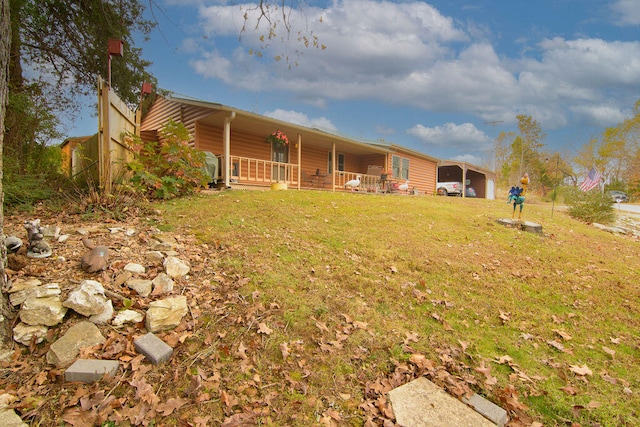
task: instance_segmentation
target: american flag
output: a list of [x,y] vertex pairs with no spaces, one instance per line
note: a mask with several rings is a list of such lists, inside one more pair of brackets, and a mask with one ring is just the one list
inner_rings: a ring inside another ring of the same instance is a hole
[[582,183],[580,186],[580,190],[587,192],[599,185],[602,176],[593,166],[588,174],[586,179]]

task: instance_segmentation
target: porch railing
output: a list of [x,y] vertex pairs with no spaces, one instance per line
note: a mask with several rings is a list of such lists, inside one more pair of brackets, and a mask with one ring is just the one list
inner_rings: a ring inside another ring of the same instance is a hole
[[265,160],[238,156],[231,156],[231,171],[230,178],[231,182],[235,182],[249,184],[268,184],[276,182],[285,182],[291,185],[297,185],[298,181],[298,164],[284,163]]
[[[237,156],[231,156],[231,170],[230,179],[231,183],[266,185],[276,182],[285,182],[292,186],[297,186],[298,182],[298,172],[299,166],[296,164],[276,162],[267,160]],[[335,190],[344,190],[346,183],[360,176],[360,183],[359,190],[369,192],[380,192],[382,189],[382,183],[379,175],[369,175],[362,173],[343,171],[335,171]],[[329,185],[322,187],[326,189],[331,189],[331,175],[327,175],[325,183]],[[224,161],[220,156],[220,165]]]

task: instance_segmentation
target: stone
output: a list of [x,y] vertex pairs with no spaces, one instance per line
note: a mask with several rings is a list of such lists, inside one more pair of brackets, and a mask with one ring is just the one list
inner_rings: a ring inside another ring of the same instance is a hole
[[129,288],[135,290],[137,294],[143,297],[147,297],[151,293],[153,285],[152,281],[147,279],[131,279],[126,282],[126,284]]
[[523,231],[538,233],[542,233],[542,225],[528,221],[525,221],[517,219],[512,219],[502,218],[495,221],[505,226],[519,229]]
[[170,256],[165,259],[164,264],[166,274],[173,278],[178,278],[186,275],[190,272],[190,267],[180,259],[176,257]]
[[112,301],[109,299],[106,304],[105,309],[100,313],[93,315],[89,317],[89,321],[97,325],[108,324],[113,316],[114,310]]
[[171,357],[173,350],[170,346],[150,332],[145,335],[134,340],[134,346],[137,351],[145,356],[151,363],[156,365],[165,362]]
[[179,325],[182,319],[187,312],[187,301],[185,296],[179,296],[155,301],[151,302],[147,311],[145,320],[146,328],[149,332],[156,332],[175,328]]
[[106,341],[95,324],[87,321],[82,321],[72,326],[71,326],[63,336],[51,344],[50,348],[46,355],[47,362],[58,367],[65,367],[72,363],[77,357],[82,348],[104,343]]
[[26,346],[30,345],[33,339],[36,344],[42,343],[47,334],[48,328],[43,325],[30,325],[20,322],[13,328],[13,339],[17,342]]
[[489,401],[476,393],[469,398],[463,397],[462,401],[471,407],[477,412],[497,425],[497,427],[504,427],[508,420],[507,412],[502,408]]
[[89,249],[89,251],[83,255],[80,265],[83,270],[90,273],[94,273],[106,270],[108,266],[109,252],[108,247],[103,245],[97,246],[89,239],[81,239],[85,247]]
[[152,281],[153,286],[153,290],[152,295],[158,295],[171,292],[174,286],[174,282],[168,274],[164,273],[159,273]]
[[52,296],[56,296],[61,294],[61,289],[59,283],[50,283],[43,286],[40,281],[36,279],[32,279],[30,280],[22,280],[14,282],[11,288],[8,292],[10,301],[13,306],[21,305],[26,299],[35,297],[36,298],[42,298]]
[[0,426],[5,427],[28,427],[28,424],[24,423],[20,417],[16,414],[14,410],[9,408],[10,405],[14,403],[17,399],[15,396],[5,393],[5,394],[0,395]]
[[397,424],[402,427],[496,427],[493,423],[486,419],[471,408],[449,394],[443,389],[439,387],[424,377],[421,377],[392,390],[388,394],[396,419]]
[[144,315],[138,311],[132,310],[127,309],[119,312],[113,320],[112,323],[113,326],[121,326],[126,323],[139,323],[144,319]]
[[21,321],[29,325],[40,325],[53,326],[59,324],[66,314],[67,308],[63,306],[60,296],[56,295],[41,298],[33,297],[26,299],[22,304],[19,315]]
[[68,234],[62,234],[57,238],[57,242],[62,243],[66,242],[69,239],[70,235]]
[[133,273],[127,271],[120,274],[114,279],[113,284],[116,287],[124,284],[130,279],[133,277]]
[[125,265],[124,270],[132,273],[139,274],[144,274],[146,271],[145,267],[139,264],[135,263],[127,263],[129,264]]
[[153,236],[153,240],[166,244],[173,245],[177,244],[177,240],[174,236],[161,234],[157,234]]
[[46,226],[42,227],[42,233],[44,237],[46,237],[53,238],[55,241],[59,237],[61,232],[61,228],[57,226],[53,226],[49,225],[50,226]]
[[80,285],[80,287],[70,293],[67,299],[63,304],[65,307],[73,309],[76,312],[85,316],[90,316],[103,313],[107,306],[107,298],[103,286],[98,282],[94,280],[84,280]]
[[104,375],[115,376],[119,367],[119,362],[114,360],[81,359],[77,359],[65,372],[65,381],[72,382],[78,381],[76,382],[92,383],[100,380]]
[[164,260],[164,255],[159,251],[149,251],[145,253],[145,258],[147,261],[154,262],[162,263]]

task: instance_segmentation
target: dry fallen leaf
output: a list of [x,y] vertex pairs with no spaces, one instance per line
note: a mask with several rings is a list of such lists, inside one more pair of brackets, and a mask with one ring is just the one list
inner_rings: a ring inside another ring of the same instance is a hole
[[509,321],[510,321],[510,313],[501,311],[499,317],[503,323],[503,324]]
[[573,396],[577,395],[578,391],[576,388],[570,385],[566,386],[559,389],[561,390],[567,394]]
[[268,326],[263,322],[259,324],[258,333],[263,333],[261,334],[269,335],[273,333],[273,330],[268,327]]
[[287,343],[285,342],[286,343],[281,343],[279,346],[283,359],[285,362],[290,354],[290,351]]
[[557,333],[560,337],[566,341],[568,341],[572,339],[572,337],[568,334],[565,332],[560,330],[554,329],[553,331]]
[[616,353],[616,351],[608,348],[606,346],[602,346],[602,350],[604,351],[612,357],[614,357]]
[[170,398],[166,402],[158,404],[156,410],[162,413],[163,416],[167,416],[171,415],[174,411],[179,409],[183,406],[190,402],[186,399],[178,398]]
[[592,376],[592,371],[585,365],[580,366],[576,365],[570,365],[570,370],[578,375],[582,376],[589,375],[587,376]]
[[565,350],[565,347],[560,343],[554,340],[550,340],[546,342],[551,346],[562,352],[566,351]]

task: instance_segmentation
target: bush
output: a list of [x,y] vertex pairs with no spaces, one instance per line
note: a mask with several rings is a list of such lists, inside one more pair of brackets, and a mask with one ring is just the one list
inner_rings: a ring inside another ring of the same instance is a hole
[[605,224],[612,223],[615,219],[615,213],[610,198],[602,194],[600,190],[592,190],[585,193],[577,188],[573,188],[565,193],[565,201],[569,207],[568,211],[569,215],[577,219],[590,223],[596,222]]
[[[3,157],[3,178],[4,206],[8,209],[30,210],[36,204],[46,200],[57,201],[56,195],[60,189],[68,188],[70,184],[70,179],[61,173],[61,153],[59,147],[35,145],[29,153],[25,161],[22,165],[8,152]],[[20,167],[26,165],[23,171]]]
[[159,132],[160,141],[144,142],[138,136],[130,135],[132,148],[135,154],[135,159],[126,165],[133,174],[131,181],[137,190],[152,198],[161,199],[168,199],[188,194],[201,187],[207,185],[207,179],[203,170],[205,155],[189,145],[190,136],[183,124],[170,120]]

